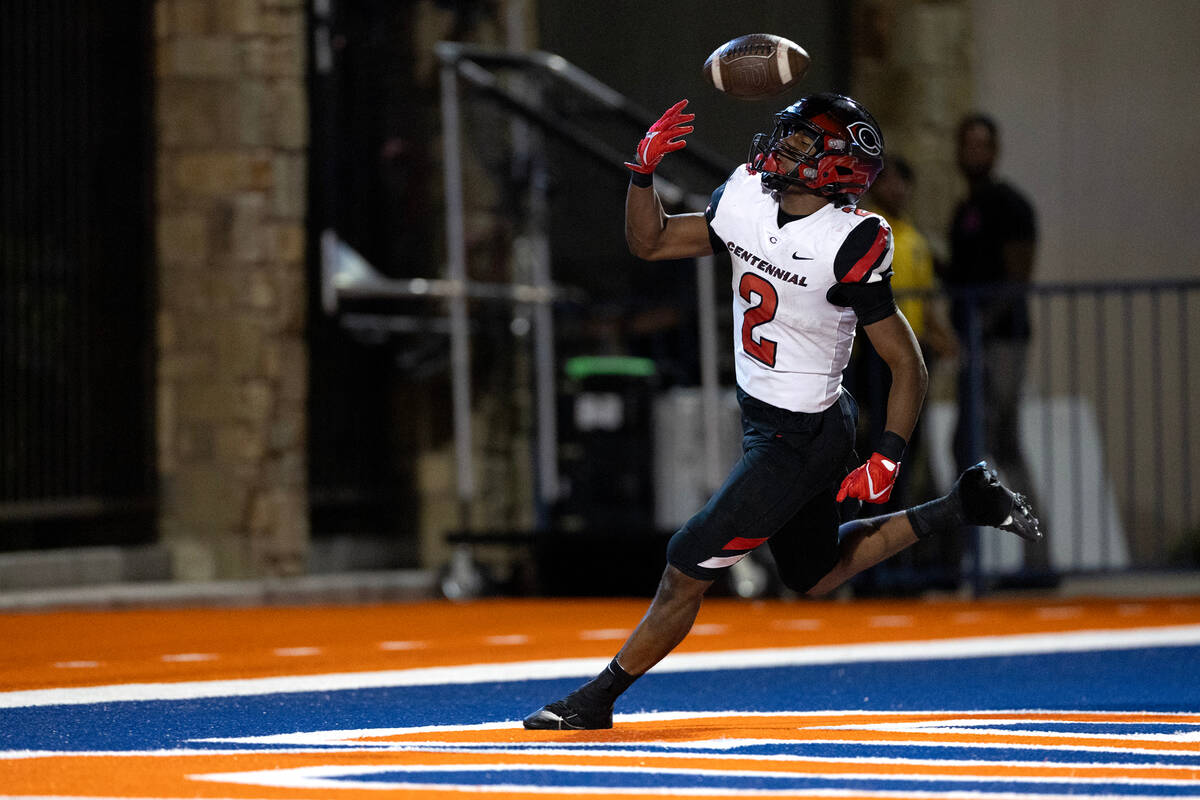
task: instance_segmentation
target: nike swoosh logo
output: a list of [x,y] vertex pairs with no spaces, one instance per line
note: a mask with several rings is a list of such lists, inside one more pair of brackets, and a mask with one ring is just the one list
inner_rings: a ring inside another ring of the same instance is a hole
[[792,258],[798,260],[815,260],[811,257],[800,256],[794,253],[793,252]]
[[885,487],[878,492],[874,491],[873,483],[869,470],[866,474],[868,487],[868,500],[875,500],[883,496],[887,492],[887,487]]
[[646,162],[646,154],[650,145],[659,132],[655,131],[656,132],[648,132],[638,148],[638,158],[644,166]]

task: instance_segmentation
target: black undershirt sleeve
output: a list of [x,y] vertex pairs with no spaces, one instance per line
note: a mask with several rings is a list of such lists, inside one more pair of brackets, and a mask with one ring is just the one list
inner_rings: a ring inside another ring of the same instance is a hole
[[708,224],[708,234],[711,246],[714,254],[719,254],[727,251],[727,246],[717,235],[713,229],[711,224],[722,197],[726,185],[724,183],[713,192],[709,203],[705,211],[705,217]]
[[827,298],[835,305],[853,308],[861,325],[869,325],[882,320],[898,312],[889,278],[875,283],[865,284],[836,284],[828,291]]

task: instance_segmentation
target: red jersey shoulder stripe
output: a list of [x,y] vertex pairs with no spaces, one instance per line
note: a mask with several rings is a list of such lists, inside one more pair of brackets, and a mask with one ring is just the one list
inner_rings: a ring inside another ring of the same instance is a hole
[[[890,246],[891,233],[888,227],[880,223],[878,219],[872,219],[862,224],[851,233],[838,256],[835,269],[840,283],[858,283],[863,281],[882,261]],[[855,251],[865,243],[866,237],[870,237],[869,244],[861,255],[855,256]]]

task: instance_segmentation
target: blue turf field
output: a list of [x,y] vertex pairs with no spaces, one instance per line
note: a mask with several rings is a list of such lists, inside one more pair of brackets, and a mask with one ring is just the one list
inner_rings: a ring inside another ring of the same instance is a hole
[[[520,678],[553,672],[553,661],[502,662],[417,669],[292,676],[278,673],[245,680],[134,683],[0,692],[0,797],[223,798],[404,797],[674,797],[813,797],[969,800],[1200,796],[1200,625],[1188,624],[1151,628],[1068,630],[1048,637],[999,637],[989,652],[1002,652],[1008,642],[1024,654],[955,656],[955,648],[979,647],[982,638],[882,641],[883,650],[796,648],[696,652],[645,676],[620,700],[612,732],[526,732],[515,723],[533,709],[574,689],[587,673],[577,664],[554,678]],[[1160,646],[1138,646],[1148,632]]]

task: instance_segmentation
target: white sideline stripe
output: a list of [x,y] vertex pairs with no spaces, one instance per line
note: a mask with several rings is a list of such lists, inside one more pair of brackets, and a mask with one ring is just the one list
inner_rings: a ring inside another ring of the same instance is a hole
[[[101,686],[0,692],[0,708],[205,698],[453,684],[463,684],[588,677],[603,669],[610,659],[603,657],[478,664],[398,670],[170,683],[135,683]],[[1200,645],[1200,624],[1149,628],[1041,633],[948,639],[672,654],[655,667],[655,673],[742,669],[886,661],[907,661],[1132,649],[1148,647]]]

